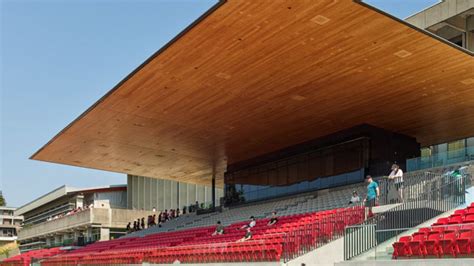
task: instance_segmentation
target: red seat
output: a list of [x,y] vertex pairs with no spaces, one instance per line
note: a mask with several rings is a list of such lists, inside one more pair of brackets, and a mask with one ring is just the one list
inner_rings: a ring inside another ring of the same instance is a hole
[[425,256],[439,256],[439,247],[438,245],[441,238],[441,233],[437,232],[438,231],[434,231],[429,234],[427,239],[424,242],[424,252]]
[[410,236],[404,236],[399,239],[399,241],[392,244],[394,251],[392,257],[392,258],[396,259],[401,256],[409,256],[410,254],[408,244],[412,239],[412,237]]
[[442,256],[447,255],[451,255],[454,257],[456,256],[455,249],[455,244],[457,236],[456,237],[456,232],[448,232],[444,234],[443,238],[439,240],[439,255]]
[[420,256],[424,257],[425,255],[424,240],[425,242],[426,238],[425,234],[419,234],[415,236],[414,236],[412,240],[408,242],[408,244],[410,256]]
[[436,223],[433,224],[433,226],[447,225],[449,221],[449,218],[439,218]]
[[461,215],[457,215],[450,217],[448,223],[449,224],[458,224],[463,223],[463,219]]
[[456,240],[455,243],[455,250],[456,256],[459,254],[470,255],[472,250],[474,250],[473,234],[472,231],[465,231],[467,232],[462,232]]

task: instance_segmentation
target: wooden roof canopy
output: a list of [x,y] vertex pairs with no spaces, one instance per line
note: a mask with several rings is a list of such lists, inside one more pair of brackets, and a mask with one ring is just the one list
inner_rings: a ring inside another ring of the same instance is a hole
[[218,184],[222,184],[222,175],[227,164],[244,160],[360,124],[366,123],[415,137],[424,145],[437,143],[474,135],[474,59],[473,54],[358,1],[318,0],[273,1],[230,0],[219,2],[191,26],[151,57],[31,157],[38,160],[145,176],[177,180],[209,185],[213,171],[217,172]]

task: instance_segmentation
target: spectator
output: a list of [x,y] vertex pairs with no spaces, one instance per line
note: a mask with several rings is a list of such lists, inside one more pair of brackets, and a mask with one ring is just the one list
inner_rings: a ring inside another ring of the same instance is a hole
[[181,209],[177,208],[176,213],[176,217],[179,217],[180,215],[180,210]]
[[153,214],[154,213],[156,212],[156,208],[154,206],[152,209]]
[[129,222],[126,227],[126,232],[129,233],[132,231],[131,228],[131,222]]
[[141,229],[145,229],[145,219],[143,216],[141,219]]
[[251,239],[252,237],[251,228],[249,227],[246,228],[246,233],[243,238],[240,239],[236,242],[243,242]]
[[156,214],[153,214],[152,219],[152,226],[155,226],[156,224]]
[[250,219],[249,223],[245,225],[242,226],[241,229],[249,228],[253,228],[256,224],[256,221],[254,216],[251,216]]
[[367,183],[368,181],[367,192],[367,196],[365,200],[364,199],[365,205],[368,209],[368,214],[367,212],[366,218],[372,217],[373,216],[372,209],[376,204],[377,199],[380,195],[378,184],[374,181],[370,175],[366,176],[366,178]]
[[163,217],[163,222],[166,222],[168,219],[168,211],[166,208],[163,214],[163,216],[162,219]]
[[133,224],[133,231],[138,231],[139,229],[137,223],[137,221],[134,221]]
[[272,216],[271,218],[267,224],[267,226],[270,226],[276,224],[278,222],[277,213],[278,212],[274,211],[272,212]]
[[152,225],[152,215],[148,215],[147,220],[147,227],[151,227]]
[[185,205],[183,208],[183,215],[187,214],[186,213],[186,209],[187,209]]
[[400,202],[403,202],[403,189],[404,183],[403,176],[403,172],[399,167],[397,164],[393,164],[391,168],[391,172],[388,178],[389,180],[393,180],[397,191],[398,197]]
[[354,204],[358,204],[360,202],[360,198],[357,192],[358,191],[353,191],[351,199],[349,202],[349,205]]
[[161,211],[158,216],[158,223],[160,224],[162,221],[162,215],[163,215]]
[[224,227],[219,220],[218,222],[217,220],[217,225],[215,230],[212,235],[213,236],[217,235],[221,235],[224,234]]

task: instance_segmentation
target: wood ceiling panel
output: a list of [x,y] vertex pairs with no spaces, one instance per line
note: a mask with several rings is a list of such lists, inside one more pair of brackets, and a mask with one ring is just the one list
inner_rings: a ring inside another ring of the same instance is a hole
[[313,1],[309,0],[287,1],[252,1],[230,0],[222,3],[164,49],[160,51],[32,157],[34,159],[133,174],[208,184],[214,168],[218,170],[219,184],[227,163],[233,163],[322,136],[363,123],[414,136],[424,145],[474,135],[474,65],[472,53],[463,51],[366,6],[353,1]]

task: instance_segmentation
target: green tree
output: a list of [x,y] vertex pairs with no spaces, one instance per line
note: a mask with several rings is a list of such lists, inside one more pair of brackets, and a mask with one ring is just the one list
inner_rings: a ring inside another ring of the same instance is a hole
[[5,206],[6,205],[6,201],[5,198],[4,198],[2,193],[1,192],[0,190],[0,206]]

